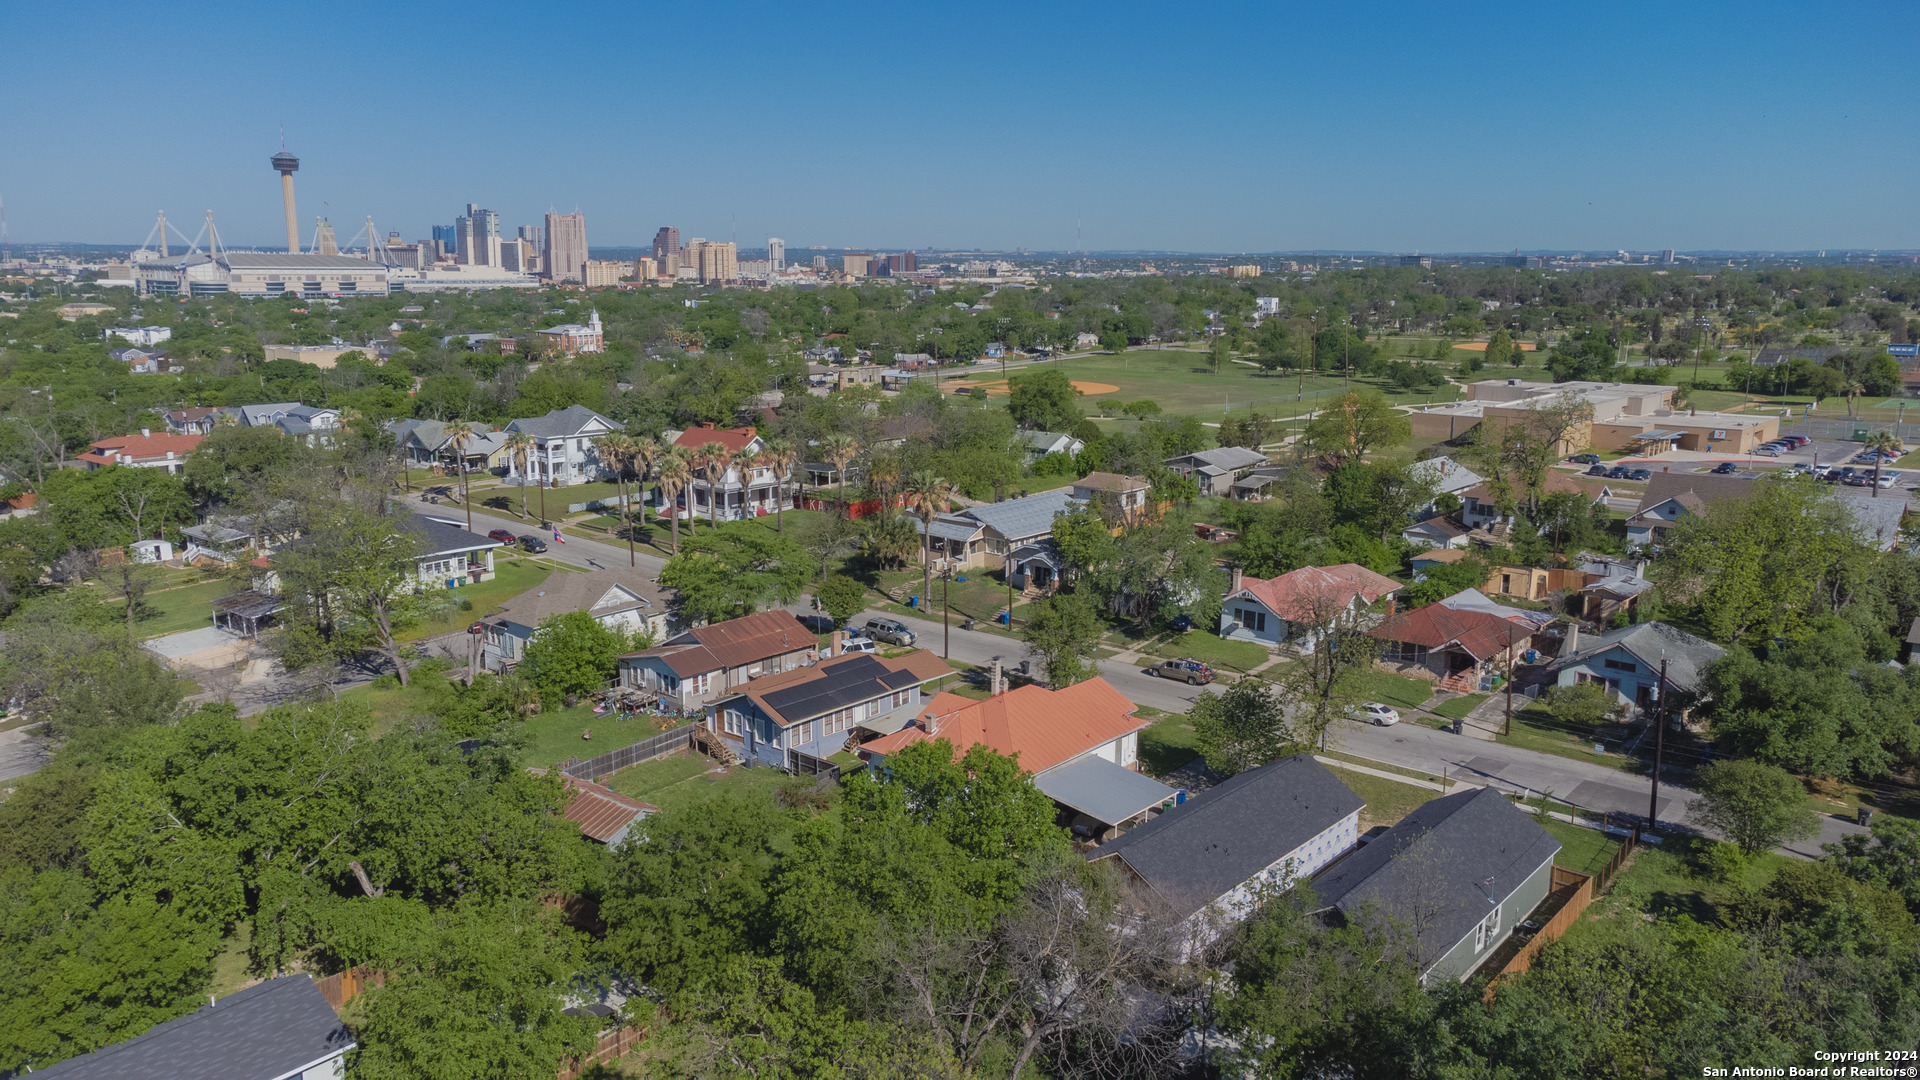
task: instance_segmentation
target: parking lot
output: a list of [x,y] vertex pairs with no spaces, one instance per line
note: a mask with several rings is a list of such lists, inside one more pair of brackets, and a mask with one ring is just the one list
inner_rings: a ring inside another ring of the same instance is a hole
[[[1831,465],[1837,470],[1851,465],[1856,471],[1867,475],[1867,486],[1852,488],[1857,491],[1870,491],[1872,466],[1855,464],[1852,459],[1864,449],[1859,442],[1829,438],[1813,438],[1806,445],[1771,456],[1761,455],[1731,455],[1680,451],[1644,457],[1631,456],[1605,463],[1609,470],[1617,466],[1630,470],[1644,469],[1656,474],[1664,472],[1708,474],[1724,462],[1732,461],[1736,468],[1732,475],[1754,477],[1801,465]],[[1904,494],[1920,491],[1920,469],[1899,469],[1883,466],[1882,475],[1890,471],[1896,473],[1894,484],[1879,490]],[[1610,478],[1616,497],[1609,505],[1637,503],[1641,488],[1632,479]],[[1574,466],[1580,475],[1590,478],[1587,465]],[[1788,428],[1782,434],[1813,434]]]

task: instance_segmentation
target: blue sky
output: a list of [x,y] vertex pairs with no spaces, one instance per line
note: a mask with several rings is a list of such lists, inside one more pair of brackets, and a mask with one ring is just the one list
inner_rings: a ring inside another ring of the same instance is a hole
[[1920,5],[1711,3],[973,5],[497,4],[29,4],[0,0],[0,190],[15,239],[137,243],[162,208],[191,235],[209,208],[231,244],[271,243],[282,234],[277,180],[268,165],[282,124],[303,165],[296,179],[303,233],[326,211],[345,240],[366,216],[415,240],[472,201],[498,210],[510,228],[549,208],[584,210],[593,246],[646,243],[661,224],[754,246],[777,234],[791,246],[1072,248],[1079,219],[1086,248],[1221,251],[1920,247],[1920,66],[1911,61]]

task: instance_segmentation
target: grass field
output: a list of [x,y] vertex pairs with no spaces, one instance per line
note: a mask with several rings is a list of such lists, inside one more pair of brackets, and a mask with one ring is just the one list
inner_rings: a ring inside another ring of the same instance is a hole
[[1415,808],[1439,796],[1435,791],[1357,772],[1333,765],[1329,770],[1365,801],[1360,823],[1363,830],[1378,825],[1394,825]]
[[1721,881],[1705,870],[1702,858],[1714,842],[1700,838],[1674,835],[1660,845],[1646,845],[1638,849],[1606,895],[1595,904],[1589,917],[1576,922],[1570,934],[1597,932],[1608,916],[1619,914],[1686,915],[1702,922],[1713,919],[1716,905],[1743,890],[1757,890],[1770,881],[1789,860],[1773,853],[1761,853],[1748,859],[1737,881]]
[[1601,831],[1559,821],[1540,815],[1534,819],[1563,845],[1555,859],[1555,864],[1568,869],[1590,874],[1596,873],[1605,867],[1620,847],[1620,843]]
[[[448,633],[498,611],[505,602],[539,585],[552,572],[547,567],[526,559],[502,558],[496,553],[494,580],[449,590],[453,598],[453,605],[437,617],[424,620],[418,625],[400,634],[401,641],[415,641]],[[459,600],[471,601],[472,610],[461,610]]]
[[1456,720],[1462,720],[1474,708],[1491,696],[1487,694],[1467,694],[1449,699],[1434,706],[1431,711],[1439,715]]
[[795,780],[776,768],[721,767],[716,761],[689,751],[622,770],[606,780],[606,785],[618,792],[669,810],[692,806],[725,792],[742,793],[764,792],[769,795],[789,783],[812,783]]
[[1432,684],[1424,680],[1375,669],[1358,672],[1356,694],[1367,701],[1377,701],[1400,708],[1418,708],[1434,695]]
[[[614,713],[594,714],[590,705],[583,704],[576,707],[545,711],[530,717],[523,723],[522,730],[531,740],[520,760],[528,766],[545,767],[568,758],[588,759],[613,751],[677,726],[679,721],[642,714],[622,722]],[[592,731],[592,740],[582,739],[582,732]]]
[[1143,771],[1152,776],[1163,776],[1184,766],[1198,755],[1195,734],[1185,714],[1168,714],[1160,717],[1139,735],[1139,753]]
[[1225,639],[1201,629],[1163,638],[1152,643],[1148,648],[1152,655],[1170,659],[1191,658],[1218,669],[1247,672],[1273,659],[1273,653],[1261,644]]
[[1582,738],[1561,729],[1551,715],[1541,708],[1531,707],[1515,711],[1511,735],[1496,735],[1496,742],[1629,771],[1635,768],[1634,762],[1620,755],[1594,752],[1592,739]]
[[[211,601],[240,590],[240,586],[228,580],[215,580],[202,583],[149,592],[144,599],[145,614],[136,618],[135,633],[141,640],[211,626]],[[124,611],[124,601],[115,599],[102,602],[116,611]]]

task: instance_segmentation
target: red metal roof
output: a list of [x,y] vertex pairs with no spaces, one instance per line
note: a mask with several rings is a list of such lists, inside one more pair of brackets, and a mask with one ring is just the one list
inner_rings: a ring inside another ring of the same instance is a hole
[[1401,642],[1436,649],[1455,644],[1478,660],[1488,659],[1532,636],[1531,628],[1486,612],[1451,608],[1439,602],[1400,615],[1369,631],[1369,635],[1382,640]]
[[758,436],[755,427],[727,429],[704,425],[695,425],[682,433],[675,441],[675,445],[689,449],[695,449],[710,443],[719,443],[731,452],[738,452],[746,448]]
[[728,668],[735,668],[788,653],[817,647],[818,637],[789,611],[774,609],[690,630],[666,645],[628,655],[632,657],[658,657],[678,676],[687,677]]
[[603,844],[618,836],[637,818],[660,811],[658,807],[620,794],[593,782],[565,776],[562,782],[574,794],[562,814],[564,818],[579,825],[583,834]]

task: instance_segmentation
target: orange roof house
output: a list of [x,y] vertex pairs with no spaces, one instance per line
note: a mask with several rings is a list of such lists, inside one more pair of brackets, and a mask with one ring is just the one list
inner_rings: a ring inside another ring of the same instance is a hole
[[707,425],[695,425],[684,431],[673,441],[674,445],[688,449],[696,449],[710,443],[718,443],[731,452],[738,453],[750,447],[758,438],[757,429],[751,426],[740,428],[723,428]]
[[90,450],[76,457],[90,470],[115,465],[134,467],[157,467],[171,473],[183,472],[185,457],[203,441],[203,436],[196,434],[153,433],[150,429],[142,429],[139,434],[104,439],[92,443]]
[[[1132,737],[1150,722],[1135,715],[1136,706],[1102,678],[1096,677],[1057,691],[1029,683],[981,701],[945,692],[936,695],[905,729],[862,745],[863,756],[882,757],[919,742],[947,738],[957,759],[977,743],[1005,756],[1016,757],[1024,770],[1038,774],[1123,740],[1138,748]],[[1118,764],[1133,765],[1137,760],[1137,749]]]

